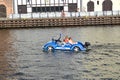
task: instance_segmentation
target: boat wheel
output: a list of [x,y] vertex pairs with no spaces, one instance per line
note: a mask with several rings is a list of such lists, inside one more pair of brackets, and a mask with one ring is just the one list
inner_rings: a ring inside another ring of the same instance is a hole
[[75,52],[79,52],[80,51],[79,47],[74,47],[73,51]]
[[52,52],[53,51],[53,47],[51,46],[50,46],[47,48],[48,52]]

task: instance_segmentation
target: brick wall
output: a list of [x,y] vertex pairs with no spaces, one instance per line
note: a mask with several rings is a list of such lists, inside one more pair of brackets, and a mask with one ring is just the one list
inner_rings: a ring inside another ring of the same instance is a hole
[[6,8],[6,12],[7,18],[12,12],[13,14],[12,2],[13,4],[12,0],[0,0],[0,5],[4,5]]

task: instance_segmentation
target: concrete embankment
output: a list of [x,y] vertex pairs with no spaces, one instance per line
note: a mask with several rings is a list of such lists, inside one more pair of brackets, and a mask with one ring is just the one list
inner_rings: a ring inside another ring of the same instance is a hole
[[44,27],[57,27],[66,26],[64,27],[71,26],[85,26],[100,25],[119,25],[120,23],[120,16],[100,16],[98,17],[78,17],[66,18],[68,17],[62,18],[46,18],[40,19],[42,18],[36,19],[12,19],[0,20],[0,28],[28,28],[41,27],[39,28]]

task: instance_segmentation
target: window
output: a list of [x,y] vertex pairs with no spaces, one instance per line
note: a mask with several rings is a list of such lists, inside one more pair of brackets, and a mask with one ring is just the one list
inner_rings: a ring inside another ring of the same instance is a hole
[[27,0],[27,2],[30,2],[30,0]]
[[77,12],[77,3],[69,3],[68,6],[68,11],[71,12]]
[[112,6],[113,4],[111,0],[105,0],[102,5],[103,11],[112,11]]
[[87,11],[89,12],[94,11],[94,2],[93,1],[89,1],[87,4]]
[[43,7],[32,7],[32,12],[61,12],[63,10],[63,6],[47,6]]
[[18,12],[19,14],[23,14],[27,13],[27,6],[25,5],[18,5]]
[[97,1],[97,5],[99,5],[99,1]]
[[0,19],[2,17],[6,17],[6,9],[5,5],[0,5]]

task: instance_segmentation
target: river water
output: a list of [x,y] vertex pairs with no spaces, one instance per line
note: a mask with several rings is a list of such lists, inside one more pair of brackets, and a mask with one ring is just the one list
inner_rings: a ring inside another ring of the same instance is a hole
[[[0,80],[114,80],[120,80],[120,26],[116,25],[118,26],[92,26],[76,27],[48,28],[41,28],[21,29],[1,29],[0,32]],[[91,50],[87,52],[73,53],[66,52],[68,53],[58,51],[58,52],[46,54],[47,53],[42,52],[42,46],[48,41],[52,39],[50,38],[58,38],[60,33],[64,39],[65,34],[72,37],[74,41],[82,41],[83,43],[87,41],[91,43]]]

